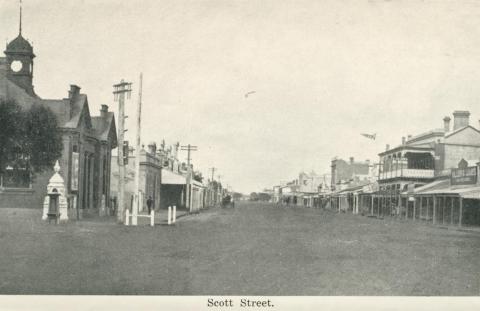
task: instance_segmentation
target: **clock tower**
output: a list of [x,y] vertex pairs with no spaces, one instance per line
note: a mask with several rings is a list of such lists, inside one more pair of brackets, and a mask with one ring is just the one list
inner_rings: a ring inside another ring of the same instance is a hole
[[26,91],[31,95],[35,95],[32,82],[33,76],[33,60],[35,56],[33,52],[33,47],[22,35],[22,8],[20,7],[19,35],[15,39],[8,43],[4,52],[6,56],[8,68],[7,69],[7,75],[8,79],[15,83]]

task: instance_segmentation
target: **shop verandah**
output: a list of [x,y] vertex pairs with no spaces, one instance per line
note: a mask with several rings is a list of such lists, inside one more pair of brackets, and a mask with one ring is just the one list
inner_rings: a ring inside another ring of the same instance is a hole
[[464,191],[450,192],[443,192],[416,194],[412,195],[408,194],[381,193],[363,194],[359,194],[359,213],[372,217],[382,218],[389,217],[422,222],[437,225],[460,226],[480,226],[480,191],[469,191],[472,189],[465,189]]

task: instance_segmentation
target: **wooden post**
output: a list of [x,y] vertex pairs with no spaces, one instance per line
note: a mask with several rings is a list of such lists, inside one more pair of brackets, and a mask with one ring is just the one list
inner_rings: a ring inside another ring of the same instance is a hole
[[176,206],[173,206],[173,212],[172,223],[175,224],[176,220]]
[[443,201],[442,199],[443,204],[442,209],[442,225],[446,224],[445,223],[445,212],[446,200],[446,196],[443,196]]
[[410,200],[409,202],[409,196],[407,195],[405,199],[405,212],[406,210],[405,220],[408,220],[409,204]]
[[459,197],[459,221],[458,226],[461,227],[462,227],[462,223],[463,209],[463,198],[461,197]]
[[423,216],[424,209],[424,198],[422,195],[420,198],[420,203],[419,218],[420,220],[424,215]]
[[380,215],[380,212],[381,202],[383,198],[383,197],[382,195],[379,199],[377,196],[377,216],[379,219]]
[[426,220],[428,223],[429,219],[429,209],[430,197],[427,197],[426,202],[427,203],[426,206],[427,207],[426,210]]
[[432,198],[433,200],[433,217],[432,215],[433,221],[434,226],[436,223],[436,197],[434,194]]
[[125,225],[128,226],[129,226],[130,220],[130,214],[129,209],[126,209],[125,216],[126,214],[125,218],[126,216],[125,221]]
[[416,207],[416,198],[414,195],[413,206],[413,216],[412,214],[413,221],[415,221]]
[[453,224],[454,208],[454,202],[453,197],[450,197],[450,210],[451,214],[450,219],[450,225],[453,225],[454,223]]
[[171,218],[172,212],[172,208],[170,205],[168,208],[168,222],[167,220],[168,225],[171,225]]
[[372,193],[372,205],[370,207],[370,215],[373,215],[373,199],[374,195]]
[[154,224],[154,209],[152,209],[150,213],[150,224],[153,228]]

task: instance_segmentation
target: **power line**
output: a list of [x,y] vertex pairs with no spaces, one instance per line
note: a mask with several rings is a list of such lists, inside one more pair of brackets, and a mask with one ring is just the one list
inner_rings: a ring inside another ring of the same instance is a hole
[[198,151],[197,146],[195,146],[188,144],[189,145],[181,146],[181,150],[183,151],[187,151],[187,164],[189,168],[190,166],[191,156],[191,152],[194,151]]

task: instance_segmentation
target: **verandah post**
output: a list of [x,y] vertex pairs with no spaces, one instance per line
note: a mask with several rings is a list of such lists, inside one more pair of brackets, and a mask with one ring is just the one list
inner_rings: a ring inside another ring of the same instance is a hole
[[372,193],[372,203],[370,207],[370,215],[373,215],[373,199],[374,195]]
[[458,226],[461,227],[462,225],[463,208],[463,199],[460,195],[459,200],[459,221]]
[[412,214],[413,221],[415,221],[416,209],[416,199],[418,198],[414,197],[413,204],[413,216]]

